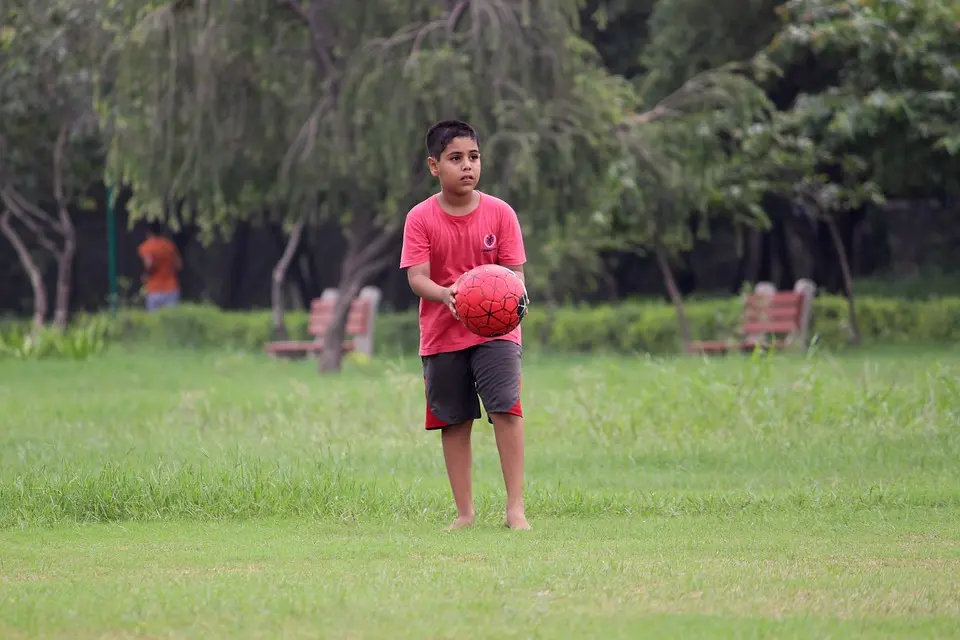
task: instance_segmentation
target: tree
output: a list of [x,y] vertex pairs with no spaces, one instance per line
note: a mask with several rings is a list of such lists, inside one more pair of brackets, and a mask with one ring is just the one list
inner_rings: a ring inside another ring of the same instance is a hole
[[[360,202],[343,222],[348,235],[348,252],[341,275],[341,306],[334,325],[341,328],[351,296],[358,292],[363,280],[386,267],[396,259],[391,250],[407,209],[429,193],[431,181],[426,171],[423,135],[431,122],[452,115],[472,122],[484,138],[484,154],[493,161],[484,172],[484,181],[494,192],[510,195],[521,211],[526,203],[541,207],[539,198],[564,169],[559,162],[552,166],[539,162],[547,152],[576,145],[588,146],[605,109],[582,83],[606,80],[589,73],[599,68],[585,43],[577,37],[577,2],[517,4],[500,0],[478,2],[459,2],[446,11],[436,11],[434,3],[420,3],[420,11],[404,11],[362,36],[368,44],[358,48],[345,64],[344,81],[336,86],[340,104],[330,114],[326,139],[334,142],[334,153],[342,159],[333,176],[338,186],[350,185],[350,193],[339,193],[345,209],[348,202]],[[335,368],[342,337],[330,329],[321,368]],[[311,5],[314,42],[322,36],[318,25],[329,24],[329,16],[316,17],[317,5]]]
[[0,210],[0,229],[13,246],[31,282],[34,296],[34,328],[45,325],[48,304],[43,279],[43,263],[30,248],[34,242],[55,259],[57,275],[52,326],[62,330],[67,325],[76,236],[69,208],[93,177],[91,161],[99,144],[92,108],[94,67],[98,48],[102,45],[97,17],[97,2],[61,2],[15,2],[8,6],[4,25],[0,32]]
[[742,151],[757,124],[770,121],[772,107],[760,88],[745,71],[752,70],[732,64],[695,75],[675,91],[646,111],[630,117],[621,129],[622,154],[619,161],[612,165],[609,181],[612,198],[608,204],[616,217],[615,230],[626,246],[637,252],[648,250],[652,252],[661,271],[667,293],[674,305],[684,342],[690,343],[692,336],[671,264],[676,254],[691,247],[696,236],[706,236],[710,217],[724,215],[741,224],[761,225],[767,222],[759,203],[770,179],[763,164],[750,162]]
[[310,44],[298,18],[279,3],[230,3],[206,1],[188,4],[125,3],[112,29],[115,35],[109,70],[98,104],[102,120],[112,133],[107,172],[111,180],[129,184],[135,192],[131,205],[134,218],[166,219],[176,226],[187,224],[200,228],[201,240],[208,241],[217,235],[229,236],[237,225],[263,222],[293,227],[283,253],[275,268],[271,294],[275,337],[285,338],[283,287],[287,269],[298,250],[305,226],[323,220],[322,163],[314,166],[297,160],[312,155],[318,123],[315,98],[326,79],[317,75],[309,57]]
[[818,65],[835,70],[836,82],[824,90],[799,96],[789,110],[778,116],[778,137],[811,140],[815,149],[815,171],[797,181],[797,196],[808,204],[810,211],[826,223],[837,254],[848,299],[852,342],[861,341],[855,311],[853,275],[835,217],[868,201],[881,202],[884,194],[907,195],[936,191],[944,195],[960,192],[960,127],[955,114],[960,102],[960,10],[955,4],[929,0],[906,3],[893,0],[791,0],[780,9],[784,24],[768,48],[768,54],[782,68],[814,58]]
[[347,245],[339,276],[339,297],[320,362],[320,370],[337,370],[341,363],[344,326],[350,305],[362,286],[396,260],[397,234],[407,210],[431,191],[422,137],[433,120],[456,116],[474,123],[485,140],[485,155],[496,160],[483,178],[493,191],[531,180],[538,172],[528,159],[578,136],[574,123],[589,120],[577,114],[603,111],[584,86],[572,92],[570,83],[586,78],[570,69],[585,67],[583,44],[577,37],[577,1],[515,4],[506,0],[459,1],[444,9],[427,0],[322,3],[281,0],[271,3],[198,0],[188,7],[124,4],[125,24],[118,37],[116,83],[105,96],[103,113],[113,122],[115,134],[111,164],[118,177],[132,182],[145,213],[159,218],[171,198],[192,199],[206,228],[226,229],[247,210],[284,209],[290,221],[303,216],[301,203],[320,203],[306,222],[337,219]]
[[586,41],[570,38],[566,44],[569,50],[558,56],[559,76],[566,80],[555,84],[552,97],[546,102],[533,101],[514,105],[515,115],[498,130],[491,141],[497,162],[502,164],[496,185],[497,193],[510,201],[518,211],[523,223],[529,262],[536,267],[527,271],[527,287],[532,296],[544,298],[547,316],[543,331],[549,333],[559,303],[595,290],[604,273],[602,252],[621,248],[612,233],[611,218],[601,210],[607,195],[606,175],[620,148],[612,131],[636,108],[636,96],[630,84],[622,77],[610,74],[603,68],[598,53]]

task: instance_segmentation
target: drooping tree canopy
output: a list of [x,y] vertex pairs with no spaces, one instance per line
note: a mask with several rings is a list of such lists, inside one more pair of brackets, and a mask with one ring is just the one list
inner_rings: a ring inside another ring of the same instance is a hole
[[[152,1],[64,0],[41,4],[10,0],[2,6],[0,86],[0,171],[7,188],[60,224],[57,199],[75,208],[100,175],[130,187],[132,218],[161,217],[230,241],[234,229],[269,229],[282,244],[286,228],[306,229],[305,242],[345,248],[315,272],[336,273],[347,292],[395,262],[399,225],[407,208],[436,188],[425,170],[423,134],[436,119],[459,116],[478,126],[485,158],[483,188],[508,199],[518,211],[530,242],[530,292],[556,301],[582,299],[618,276],[614,264],[644,262],[653,242],[684,270],[689,254],[721,234],[768,242],[772,232],[798,235],[818,266],[833,258],[820,246],[827,217],[842,226],[848,246],[865,201],[923,196],[945,201],[957,191],[957,6],[947,2],[879,0],[722,0],[426,1],[200,0]],[[37,236],[10,214],[11,228],[21,235],[37,281],[55,263],[41,245],[55,235]],[[63,177],[57,189],[50,164],[61,140]],[[810,204],[812,230],[792,212],[798,201]],[[777,278],[788,285],[796,271],[786,263]],[[773,278],[770,268],[757,268],[752,277]]]

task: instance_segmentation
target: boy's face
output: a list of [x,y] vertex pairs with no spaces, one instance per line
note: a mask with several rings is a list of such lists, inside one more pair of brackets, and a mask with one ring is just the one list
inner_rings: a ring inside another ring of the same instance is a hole
[[480,178],[481,166],[480,154],[477,142],[468,137],[459,137],[452,140],[442,152],[439,161],[429,156],[428,163],[432,176],[439,178],[442,188],[445,192],[457,195],[465,195],[471,192],[476,186]]

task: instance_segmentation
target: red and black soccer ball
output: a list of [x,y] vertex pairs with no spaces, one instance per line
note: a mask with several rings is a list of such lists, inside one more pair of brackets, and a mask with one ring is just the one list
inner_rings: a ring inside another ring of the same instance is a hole
[[461,323],[471,332],[484,337],[500,337],[513,331],[522,321],[528,310],[528,297],[524,284],[518,275],[508,268],[498,265],[481,265],[463,274],[456,282],[455,307]]

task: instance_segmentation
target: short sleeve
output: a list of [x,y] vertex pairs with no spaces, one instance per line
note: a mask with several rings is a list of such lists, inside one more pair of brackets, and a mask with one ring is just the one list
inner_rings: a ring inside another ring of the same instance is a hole
[[430,257],[430,244],[422,214],[416,210],[407,215],[404,226],[400,264],[401,269],[428,262]]
[[500,264],[508,266],[516,266],[525,264],[526,257],[521,227],[516,213],[510,205],[505,205],[501,215],[499,251],[498,260]]

